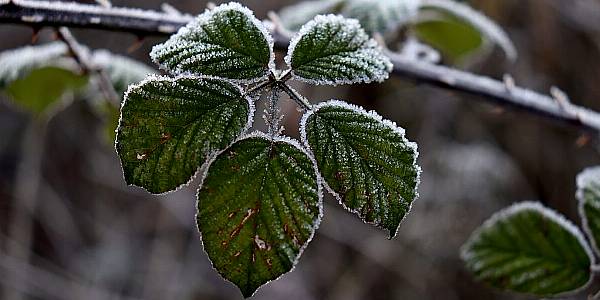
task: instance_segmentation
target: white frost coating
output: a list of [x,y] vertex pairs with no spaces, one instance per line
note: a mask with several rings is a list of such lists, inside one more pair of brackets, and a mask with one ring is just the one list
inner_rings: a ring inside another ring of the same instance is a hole
[[0,53],[0,86],[3,86],[21,77],[33,69],[48,66],[53,66],[60,67],[71,70],[78,70],[77,63],[71,58],[65,56],[68,52],[68,48],[63,42],[54,42],[38,46],[28,46],[7,51]]
[[359,19],[363,27],[369,32],[390,33],[395,31],[400,27],[411,21],[417,16],[421,0],[388,0],[384,1],[378,0],[350,0],[341,13],[347,17]]
[[[127,91],[125,92],[123,101],[120,109],[118,125],[116,131],[115,146],[115,151],[116,151],[119,138],[119,134],[122,122],[123,111],[122,110],[129,98],[128,96],[131,91],[152,82],[165,81],[174,83],[176,80],[184,78],[197,80],[198,81],[203,81],[203,79],[216,79],[211,77],[185,74],[174,77],[164,76],[154,74],[150,74],[143,80],[137,84],[129,85]],[[185,183],[180,185],[173,190],[157,194],[153,193],[153,195],[165,195],[176,192],[183,188],[189,186],[199,175],[201,179],[201,184],[204,179],[211,163],[215,160],[218,155],[238,140],[234,139],[231,143],[221,150],[217,150],[207,154],[207,157],[205,161],[198,169],[194,175]],[[240,135],[244,135],[252,126],[254,120],[255,106],[253,101],[248,97],[244,95],[244,91],[239,85],[223,80],[224,81],[236,87],[249,105],[247,122],[244,128],[240,131]],[[143,189],[143,188],[130,183],[129,186],[137,187]],[[119,158],[120,167],[123,169],[122,162]]]
[[[190,15],[173,15],[152,11],[139,9],[118,7],[105,7],[98,5],[85,4],[73,2],[52,1],[30,0],[12,0],[13,3],[25,8],[42,9],[59,12],[66,12],[83,13],[99,15],[104,15],[141,18],[151,20],[173,22],[188,22],[193,19]],[[12,1],[5,0],[4,2],[0,2],[0,4],[7,4]]]
[[424,0],[420,7],[425,8],[433,8],[440,9],[452,14],[469,23],[477,29],[490,40],[498,44],[503,50],[509,60],[513,61],[517,59],[517,51],[514,45],[504,30],[487,17],[479,12],[473,9],[467,5],[450,0]]
[[[298,263],[301,256],[308,245],[312,240],[321,222],[323,215],[323,193],[322,188],[324,181],[318,171],[317,165],[315,160],[311,153],[296,140],[287,136],[272,136],[260,131],[254,131],[254,132],[247,134],[241,136],[226,148],[216,153],[208,159],[201,169],[199,191],[203,185],[211,165],[220,154],[224,152],[235,143],[242,140],[250,138],[261,138],[275,142],[283,142],[292,145],[305,154],[311,161],[316,175],[319,212],[318,217],[313,224],[313,230],[310,236],[300,248],[298,254],[293,262],[292,267],[289,271],[272,280],[266,282],[256,289],[251,297],[255,295],[258,290],[271,282],[278,280],[287,274],[291,273],[295,268]],[[227,278],[223,277],[219,271],[215,267],[211,259],[209,259],[212,268],[225,280],[231,282]],[[200,228],[197,228],[199,232],[203,250],[208,257],[208,253],[204,249],[203,241]],[[197,219],[198,214],[196,214]]]
[[[600,165],[599,166],[587,168],[579,174],[576,179],[577,188],[576,195],[578,202],[578,210],[579,214],[582,219],[582,226],[596,254],[600,255],[600,248],[597,241],[595,240],[594,235],[589,224],[589,221],[584,209],[586,203],[585,194],[584,196],[585,189],[590,189],[593,185],[600,193]],[[598,201],[586,202],[590,205],[599,210],[600,210],[600,198]]]
[[410,37],[402,44],[401,55],[407,58],[433,64],[439,63],[441,60],[441,56],[439,52],[431,47],[418,41],[416,38]]
[[101,68],[107,71],[112,81],[126,84],[132,82],[137,82],[143,80],[147,75],[155,73],[153,69],[144,64],[124,56],[113,54],[107,50],[103,49],[95,50],[90,58],[93,65]]
[[[389,78],[389,74],[393,69],[393,65],[387,56],[383,53],[383,49],[374,39],[370,38],[361,26],[358,20],[345,18],[340,15],[328,14],[330,15],[319,15],[309,22],[304,25],[292,39],[289,45],[287,54],[284,59],[286,63],[292,70],[292,74],[295,74],[292,65],[292,57],[297,45],[304,36],[320,26],[325,26],[328,24],[341,24],[342,28],[338,36],[342,36],[349,33],[356,32],[355,36],[347,43],[351,45],[362,45],[354,53],[362,54],[354,60],[347,58],[341,58],[343,62],[337,67],[342,68],[343,63],[350,63],[358,65],[362,64],[366,64],[362,58],[370,58],[374,56],[380,56],[385,66],[385,70],[374,70],[371,68],[372,74],[371,78],[366,75],[352,79],[344,79],[328,80],[329,79],[318,80],[303,78],[299,76],[293,76],[301,81],[317,85],[333,85],[363,83],[382,82]],[[350,55],[351,52],[345,52]]]
[[337,7],[341,6],[347,2],[347,0],[322,0],[318,1],[302,1],[296,4],[284,7],[278,14],[286,29],[294,31],[298,29],[307,22],[313,19],[315,15],[324,14],[335,13]]
[[[421,167],[416,163],[419,155],[417,143],[411,142],[406,138],[404,129],[398,126],[395,122],[385,119],[375,111],[367,111],[362,107],[342,101],[333,99],[328,101],[322,102],[314,106],[302,116],[300,123],[300,133],[302,142],[310,154],[311,159],[315,160],[315,165],[318,175],[318,166],[314,157],[313,151],[308,141],[307,136],[306,125],[309,117],[319,110],[319,109],[327,106],[334,107],[340,107],[348,109],[360,114],[373,118],[382,123],[401,136],[404,143],[406,145],[413,150],[415,154],[413,162],[413,166],[415,166],[417,171],[417,176],[415,188],[415,197],[411,202],[406,212],[404,217],[399,224],[394,233],[394,237],[402,223],[409,214],[415,202],[419,197],[418,188],[420,184]],[[337,192],[336,192],[329,186],[325,180],[322,180],[324,187],[337,199],[339,204],[346,210],[355,214],[359,213],[359,209],[352,209],[346,206]],[[375,222],[368,222],[360,218],[365,224],[375,225]]]
[[[573,235],[578,241],[590,259],[590,265],[593,266],[596,261],[591,248],[590,247],[581,231],[573,223],[557,212],[544,206],[540,202],[530,201],[525,201],[517,203],[497,212],[487,220],[477,229],[473,232],[471,236],[461,249],[461,257],[464,261],[468,261],[472,256],[471,252],[467,249],[484,230],[492,227],[498,222],[506,219],[512,216],[525,211],[531,211],[539,213],[545,218],[557,224]],[[565,292],[557,295],[553,295],[553,297],[564,296],[574,294],[586,288],[593,281],[593,276],[590,276],[588,282],[579,288],[574,290]]]
[[[171,69],[158,61],[158,55],[163,49],[180,46],[184,47],[187,42],[184,37],[191,35],[205,24],[209,23],[215,14],[230,10],[238,11],[246,15],[251,22],[258,28],[266,40],[269,47],[270,56],[268,65],[269,69],[274,69],[275,67],[274,40],[265,25],[255,17],[253,11],[242,5],[236,2],[225,3],[212,9],[206,9],[205,12],[199,15],[185,26],[180,28],[177,33],[172,36],[165,43],[154,46],[150,54],[151,59],[162,68],[161,69],[168,71],[172,71]],[[252,83],[260,81],[267,77],[266,73],[265,76],[251,80],[229,79],[236,82],[245,83]]]

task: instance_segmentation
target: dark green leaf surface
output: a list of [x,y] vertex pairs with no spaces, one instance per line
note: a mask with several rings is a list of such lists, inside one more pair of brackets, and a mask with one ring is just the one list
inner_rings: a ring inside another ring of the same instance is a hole
[[577,290],[585,286],[591,279],[590,269],[594,261],[591,251],[580,231],[571,223],[553,211],[536,202],[522,202],[497,213],[475,232],[463,247],[461,255],[468,268],[479,280],[498,288],[541,296],[554,296]]
[[598,247],[600,244],[600,166],[587,169],[578,175],[577,180],[577,197],[579,201],[579,211],[583,221],[583,226],[587,234],[590,239],[596,254],[600,255],[600,248]]
[[239,87],[225,81],[216,79],[204,79],[192,76],[179,77],[175,79],[151,76],[139,85],[129,87],[121,112],[121,118],[118,130],[116,147],[119,154],[127,183],[142,187],[153,193],[160,193],[170,191],[189,181],[199,167],[211,153],[226,147],[250,125],[251,119],[249,115],[253,114],[253,105],[242,93]]
[[294,75],[307,82],[318,85],[323,84],[331,85],[375,82],[380,82],[387,79],[393,67],[389,59],[383,54],[381,49],[374,40],[370,38],[360,26],[357,20],[344,18],[340,16],[330,15],[326,16],[318,16],[312,21],[306,24],[292,40],[285,60],[292,69]]
[[225,278],[237,285],[245,297],[249,297],[262,285],[291,270],[319,224],[321,212],[321,199],[320,188],[314,166],[305,152],[294,141],[278,138],[272,141],[265,135],[256,134],[237,142],[218,156],[211,165],[198,193],[198,209],[197,222],[202,235],[203,245],[217,271]]
[[88,81],[86,76],[82,76],[58,67],[41,67],[43,68],[33,70],[22,78],[13,81],[7,88],[8,93],[18,105],[35,115],[40,115],[48,112],[49,110],[57,105],[65,93],[78,89],[86,85]]
[[155,46],[150,54],[153,60],[167,70],[177,73],[185,72],[212,76],[248,82],[258,80],[266,75],[269,67],[273,60],[272,39],[260,21],[256,19],[251,11],[237,3],[229,3],[217,7],[204,13],[174,35],[165,43]]
[[420,169],[416,164],[417,155],[416,144],[410,142],[405,138],[403,129],[388,121],[384,121],[374,113],[369,113],[357,107],[338,101],[330,101],[318,105],[303,117],[301,131],[303,141],[309,145],[315,157],[319,170],[330,189],[334,191],[340,202],[366,222],[388,230],[391,238],[395,236],[400,223],[409,211],[412,203],[416,199]]

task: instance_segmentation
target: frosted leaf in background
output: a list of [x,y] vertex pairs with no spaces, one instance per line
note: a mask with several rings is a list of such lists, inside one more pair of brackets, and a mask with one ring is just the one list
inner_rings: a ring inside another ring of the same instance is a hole
[[577,190],[576,194],[579,204],[579,212],[583,222],[583,227],[590,240],[595,252],[600,255],[600,183],[600,167],[592,167],[586,169],[577,176]]
[[97,67],[102,69],[107,72],[115,89],[119,96],[123,96],[123,94],[127,89],[128,85],[142,81],[147,75],[155,73],[153,69],[146,65],[137,61],[124,56],[113,54],[107,50],[100,49],[93,52],[91,59],[92,63]]
[[274,66],[273,40],[264,25],[257,19],[249,9],[237,3],[228,3],[206,11],[180,30],[164,43],[154,46],[150,54],[152,59],[164,69],[176,73],[192,73],[230,79],[245,83],[257,81],[265,77],[269,69]]
[[341,16],[330,15],[324,16],[320,15],[304,25],[290,43],[285,61],[291,67],[293,74],[301,80],[315,85],[332,85],[377,82],[381,82],[388,78],[393,67],[388,57],[385,56],[375,40],[371,39],[361,27],[359,21],[352,19],[347,19]]
[[419,7],[420,0],[388,0],[384,1],[376,0],[350,0],[341,12],[345,17],[358,19],[363,28],[370,34],[377,33],[383,34],[393,32],[413,19],[417,15]]
[[316,15],[333,14],[338,14],[346,4],[347,0],[320,0],[318,1],[304,1],[285,7],[279,12],[279,16],[286,29],[294,31],[298,31],[304,24],[312,20]]
[[469,23],[482,33],[488,40],[496,44],[502,48],[508,59],[513,60],[517,59],[517,50],[505,31],[501,28],[492,20],[486,16],[465,4],[460,3],[450,0],[422,0],[421,9],[434,9],[449,13]]
[[522,202],[509,207],[495,214],[474,232],[461,251],[461,257],[466,263],[468,269],[480,280],[494,287],[544,297],[570,294],[580,290],[589,284],[592,278],[591,266],[596,262],[592,252],[580,230],[562,216],[536,202]]
[[332,100],[317,105],[303,116],[301,123],[302,140],[313,154],[326,185],[344,207],[356,214],[365,222],[387,230],[391,239],[395,236],[401,222],[409,212],[414,201],[418,196],[417,189],[419,182],[420,168],[417,164],[417,145],[407,140],[403,129],[392,122],[383,119],[374,112],[368,112],[361,108],[340,101]]
[[292,270],[319,225],[322,213],[320,186],[314,165],[308,154],[298,143],[287,138],[272,138],[262,133],[254,133],[238,141],[219,155],[210,165],[198,193],[198,206],[197,222],[202,238],[204,248],[216,270],[226,279],[237,285],[244,297],[251,297],[259,287]]
[[244,96],[240,87],[226,81],[217,79],[206,79],[193,76],[185,76],[174,78],[151,76],[137,85],[132,85],[127,92],[122,107],[116,142],[116,148],[120,158],[126,182],[131,185],[137,185],[153,193],[162,193],[173,190],[190,181],[197,170],[214,152],[225,148],[250,127],[253,117],[253,102]]
[[79,70],[76,63],[72,58],[64,56],[68,54],[68,47],[63,42],[54,42],[37,46],[28,46],[7,51],[0,53],[0,88],[6,87],[9,83],[22,77],[33,70],[38,68],[52,66],[74,71]]

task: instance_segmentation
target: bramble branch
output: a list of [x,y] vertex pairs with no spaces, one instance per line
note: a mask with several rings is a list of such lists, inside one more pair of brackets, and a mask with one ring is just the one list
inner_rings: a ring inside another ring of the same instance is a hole
[[[511,78],[507,77],[502,81],[442,66],[419,61],[394,53],[390,53],[394,67],[393,74],[453,90],[479,96],[483,99],[501,105],[514,107],[597,133],[600,132],[600,113],[571,104],[566,97],[556,97],[556,92],[551,96],[538,93],[515,85]],[[36,1],[30,0],[0,0],[0,22],[5,23],[23,24],[38,28],[46,26],[57,27],[61,26],[99,29],[132,33],[138,36],[157,35],[170,35],[193,19],[192,15],[138,9],[63,2]],[[274,31],[275,45],[278,49],[286,50],[289,39]]]

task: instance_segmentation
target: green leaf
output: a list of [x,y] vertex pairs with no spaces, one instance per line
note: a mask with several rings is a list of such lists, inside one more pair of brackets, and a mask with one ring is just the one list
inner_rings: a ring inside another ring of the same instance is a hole
[[469,24],[487,38],[487,40],[500,46],[506,55],[508,59],[514,61],[517,57],[517,50],[505,31],[492,20],[483,14],[473,9],[466,4],[449,0],[429,0],[423,2],[421,5],[421,10],[426,11],[430,10],[439,11],[446,15],[449,14]]
[[181,29],[166,42],[156,46],[152,49],[151,56],[153,60],[166,70],[177,73],[192,73],[236,80],[242,82],[252,82],[265,77],[270,66],[274,66],[273,41],[269,33],[260,21],[256,19],[251,11],[237,3],[228,3],[207,11]]
[[358,20],[367,33],[371,34],[376,33],[389,33],[395,31],[401,26],[405,24],[417,15],[419,6],[419,1],[409,0],[388,0],[384,1],[378,0],[352,0],[347,4],[342,11],[342,15],[348,18],[353,18]]
[[23,78],[15,80],[6,87],[7,92],[13,99],[15,103],[37,116],[48,112],[51,108],[55,107],[65,93],[81,88],[87,84],[87,77],[79,75],[67,70],[57,67],[41,67],[43,68],[33,70]]
[[126,94],[124,103],[121,110],[121,118],[118,129],[116,148],[121,160],[126,182],[141,187],[153,193],[161,193],[173,190],[190,180],[200,165],[213,153],[228,146],[237,137],[251,125],[254,108],[253,103],[244,95],[239,87],[226,81],[217,79],[207,79],[191,76],[184,76],[173,79],[164,77],[151,76],[138,85],[131,86]]
[[285,7],[279,12],[279,16],[285,28],[293,31],[297,31],[305,24],[310,21],[316,16],[322,14],[338,14],[344,6],[347,1],[345,0],[322,0],[318,1],[304,1]]
[[371,112],[367,112],[360,108],[340,101],[331,100],[318,105],[304,115],[301,124],[302,139],[313,152],[319,169],[328,187],[336,196],[342,205],[356,214],[364,221],[389,231],[390,238],[394,237],[402,220],[410,210],[412,203],[417,198],[417,187],[419,180],[420,168],[416,165],[417,153],[416,144],[409,142],[405,137],[403,129]]
[[439,50],[453,61],[459,60],[464,57],[472,53],[480,48],[483,42],[481,34],[469,24],[454,18],[447,18],[439,20],[430,20],[421,22],[415,25],[415,32],[418,39],[430,45]]
[[596,254],[600,255],[600,184],[600,167],[593,167],[585,170],[577,176],[577,187],[578,187],[576,195],[579,202],[579,212],[583,222],[583,227],[591,242]]
[[218,156],[209,168],[198,193],[198,207],[197,222],[202,235],[203,245],[217,271],[225,278],[237,285],[245,297],[249,297],[262,285],[279,277],[293,268],[318,226],[322,212],[321,193],[315,168],[313,163],[305,151],[293,140],[278,137],[272,140],[263,134],[257,133],[237,142]]
[[382,50],[372,38],[371,40],[360,26],[357,20],[344,18],[340,16],[329,15],[315,17],[315,19],[303,26],[299,33],[292,39],[285,60],[292,69],[294,75],[309,83],[320,85],[325,84],[329,85],[380,82],[387,79],[393,67],[389,59],[383,54]]
[[594,263],[594,257],[579,229],[560,215],[536,202],[521,202],[497,213],[476,230],[463,247],[461,255],[469,270],[480,280],[492,286],[503,289],[536,295],[542,297],[562,295],[579,290],[586,286],[591,280],[591,267]]

